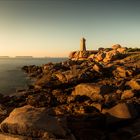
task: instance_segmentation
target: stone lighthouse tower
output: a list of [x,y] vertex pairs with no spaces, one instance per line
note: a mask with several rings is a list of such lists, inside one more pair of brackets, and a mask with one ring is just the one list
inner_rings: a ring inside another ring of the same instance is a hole
[[84,38],[83,37],[80,41],[80,51],[86,51],[86,39]]

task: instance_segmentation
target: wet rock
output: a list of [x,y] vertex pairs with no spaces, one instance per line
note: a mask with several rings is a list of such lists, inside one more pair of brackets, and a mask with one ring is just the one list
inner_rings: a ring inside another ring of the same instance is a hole
[[32,65],[28,66],[26,66],[22,67],[22,70],[26,72],[28,74],[29,74],[30,77],[35,77],[39,76],[42,72],[42,68],[38,66]]
[[56,88],[62,85],[62,83],[57,79],[58,78],[54,76],[50,74],[51,75],[45,75],[47,74],[43,75],[44,76],[40,78],[35,81],[35,87],[36,89],[49,88]]
[[55,63],[57,64],[49,63],[47,64],[45,64],[42,66],[43,72],[45,75],[49,75],[55,72],[60,69],[63,69],[65,67],[62,67],[61,63]]

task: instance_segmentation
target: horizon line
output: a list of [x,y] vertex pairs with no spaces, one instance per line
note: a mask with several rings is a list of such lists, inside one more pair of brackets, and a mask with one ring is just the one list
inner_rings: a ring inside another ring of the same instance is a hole
[[0,58],[68,58],[65,56],[61,57],[63,56],[0,56]]

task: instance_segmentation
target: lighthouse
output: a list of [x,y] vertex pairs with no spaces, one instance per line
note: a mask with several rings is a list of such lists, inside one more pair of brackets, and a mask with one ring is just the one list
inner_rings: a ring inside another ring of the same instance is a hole
[[80,41],[80,51],[86,51],[86,39],[84,38],[83,37]]

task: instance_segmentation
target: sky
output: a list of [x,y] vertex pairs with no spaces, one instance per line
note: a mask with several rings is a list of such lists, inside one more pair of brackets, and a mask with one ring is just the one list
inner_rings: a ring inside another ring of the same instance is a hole
[[46,56],[59,57],[67,56],[72,51],[79,49],[80,40],[82,37],[86,37],[87,49],[92,50],[98,49],[100,47],[110,47],[115,44],[120,44],[125,47],[140,47],[140,0],[0,0],[0,56],[27,56],[42,57]]

